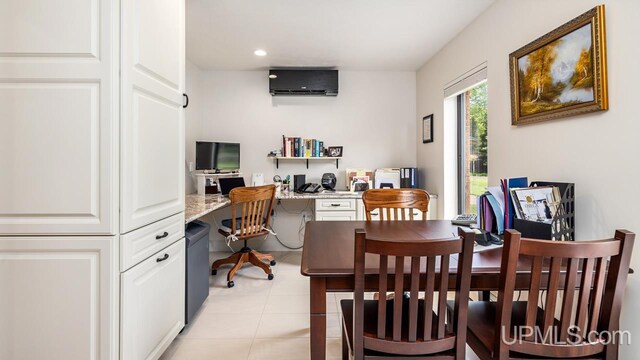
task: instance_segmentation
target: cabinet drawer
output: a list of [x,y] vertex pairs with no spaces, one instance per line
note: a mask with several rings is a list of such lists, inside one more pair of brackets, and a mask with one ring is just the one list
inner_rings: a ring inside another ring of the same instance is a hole
[[120,339],[122,360],[158,359],[184,326],[185,308],[185,241],[182,239],[167,248],[160,251],[141,263],[121,275],[121,326]]
[[356,211],[317,211],[315,216],[315,220],[320,221],[352,221],[356,220]]
[[121,272],[125,271],[130,268],[171,244],[184,237],[184,212],[162,220],[161,220],[129,233],[121,236],[121,260],[120,268]]
[[356,199],[316,199],[316,211],[351,211],[356,209]]

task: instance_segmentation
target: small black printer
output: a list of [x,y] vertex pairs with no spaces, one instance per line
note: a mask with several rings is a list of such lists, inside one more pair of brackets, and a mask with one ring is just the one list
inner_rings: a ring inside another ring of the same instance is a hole
[[321,184],[325,190],[334,190],[337,182],[335,174],[331,173],[324,173],[321,180]]

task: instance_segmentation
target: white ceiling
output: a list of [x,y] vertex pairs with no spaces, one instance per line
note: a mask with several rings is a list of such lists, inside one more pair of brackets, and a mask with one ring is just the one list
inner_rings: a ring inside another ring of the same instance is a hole
[[[202,69],[215,70],[255,70],[276,67],[335,67],[350,70],[416,70],[489,6],[495,0],[187,0],[186,20],[187,38],[187,58]],[[257,49],[265,49],[269,54],[265,57],[257,57],[252,53]]]

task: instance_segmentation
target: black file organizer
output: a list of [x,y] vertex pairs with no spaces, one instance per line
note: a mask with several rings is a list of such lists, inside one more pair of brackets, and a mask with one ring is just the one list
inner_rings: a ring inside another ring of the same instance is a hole
[[545,182],[546,181],[535,181],[530,184],[530,187],[543,186],[554,186],[559,188],[562,198],[558,210],[552,220],[551,224],[521,219],[514,218],[513,228],[521,233],[523,237],[539,239],[558,240],[575,240],[575,187],[574,183]]

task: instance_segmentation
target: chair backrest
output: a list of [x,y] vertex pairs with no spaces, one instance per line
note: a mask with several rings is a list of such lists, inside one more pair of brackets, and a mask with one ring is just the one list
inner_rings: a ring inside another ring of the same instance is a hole
[[365,208],[366,218],[370,222],[372,219],[372,211],[379,211],[379,220],[414,220],[414,210],[422,211],[421,220],[426,220],[430,196],[425,190],[417,189],[372,189],[364,192],[362,197]]
[[[364,230],[355,230],[355,282],[354,293],[353,346],[355,359],[362,359],[364,348],[387,353],[408,355],[436,353],[455,349],[459,359],[464,359],[466,337],[467,313],[474,240],[474,234],[459,229],[459,237],[454,238],[404,242],[400,241],[382,241],[367,238]],[[393,309],[387,312],[387,301],[383,295],[377,302],[377,331],[371,334],[364,331],[365,254],[379,254],[379,278],[377,291],[384,295],[389,290],[394,290]],[[455,301],[453,317],[447,322],[446,309],[447,293],[449,289],[449,257],[454,254],[458,254],[457,274],[455,284]],[[408,316],[403,317],[403,292],[409,289]],[[410,272],[405,275],[405,258],[409,258]],[[390,322],[393,329],[388,334],[386,328]],[[419,292],[424,292],[424,300],[419,300]],[[394,263],[391,275],[387,267]],[[434,302],[437,310],[434,317]],[[401,331],[404,326],[409,332]]]
[[[618,330],[620,312],[631,256],[635,234],[622,230],[617,230],[613,239],[593,241],[569,242],[528,239],[522,239],[517,231],[507,229],[503,251],[498,299],[494,352],[501,359],[507,359],[511,351],[537,356],[544,356],[564,359],[606,353],[610,356],[617,353],[618,343],[606,345],[606,341],[597,341],[594,335]],[[517,263],[527,258],[531,260],[531,275],[528,286],[528,294],[524,328],[514,329],[511,325]],[[542,283],[546,289],[546,296],[539,296]],[[539,299],[545,305],[539,309]]]
[[[267,233],[266,227],[268,226],[273,205],[275,193],[275,184],[253,187],[238,187],[230,191],[229,196],[231,201],[232,221],[232,229],[239,229],[238,238],[258,236]],[[238,207],[241,207],[241,215],[238,217],[236,213]],[[236,222],[239,217],[240,221],[240,226],[238,227]]]

